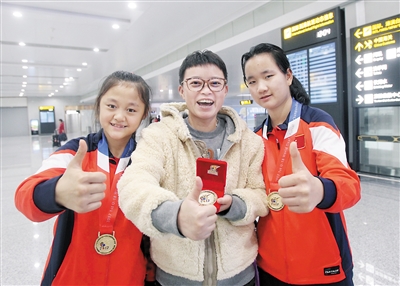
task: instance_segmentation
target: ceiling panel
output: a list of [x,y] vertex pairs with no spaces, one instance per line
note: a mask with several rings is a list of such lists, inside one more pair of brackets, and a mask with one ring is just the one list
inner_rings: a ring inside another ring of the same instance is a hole
[[[207,1],[138,1],[136,9],[129,9],[127,1],[13,1],[1,2],[1,78],[2,84],[1,97],[20,97],[22,82],[27,82],[23,97],[48,97],[52,92],[54,97],[80,96],[84,98],[94,94],[105,76],[116,70],[135,71],[152,62],[163,57],[256,8],[264,3],[256,1],[233,1],[227,2]],[[177,70],[171,70],[148,80],[154,92],[153,101],[168,101],[180,99],[177,89]],[[20,12],[23,17],[14,17],[13,12]],[[117,30],[112,28],[113,23],[121,26]],[[25,42],[27,46],[19,46],[18,42]],[[99,52],[92,51],[95,47],[100,48]],[[67,81],[71,76],[74,81]],[[21,60],[28,60],[24,64]],[[88,63],[84,67],[81,63]]]

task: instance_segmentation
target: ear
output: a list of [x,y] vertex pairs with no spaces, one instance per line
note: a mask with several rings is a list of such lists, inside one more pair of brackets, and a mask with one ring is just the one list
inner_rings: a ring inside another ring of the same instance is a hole
[[286,79],[289,87],[292,83],[293,79],[293,73],[291,69],[289,68],[288,67],[286,74]]
[[183,87],[184,86],[180,85],[179,84],[178,91],[181,97],[185,100],[185,97]]
[[229,89],[227,84],[224,88],[225,96],[226,97],[228,93],[228,91]]
[[149,112],[146,113],[145,111],[142,117],[142,121],[143,120],[147,119],[145,118],[150,114],[150,110]]

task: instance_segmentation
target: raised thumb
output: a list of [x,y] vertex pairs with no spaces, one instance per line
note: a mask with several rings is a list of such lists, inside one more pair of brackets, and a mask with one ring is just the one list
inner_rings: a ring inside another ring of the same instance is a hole
[[188,198],[197,202],[198,202],[199,196],[202,189],[203,185],[202,181],[200,177],[196,176],[194,188],[191,191],[188,196]]
[[74,157],[70,162],[68,166],[69,167],[74,166],[72,167],[77,167],[82,168],[82,163],[85,156],[87,152],[87,148],[88,149],[86,141],[82,139],[80,139],[79,142],[79,146],[77,151]]
[[300,153],[297,148],[297,142],[291,142],[290,147],[290,151],[292,166],[292,173],[295,173],[304,169],[305,168],[306,168],[302,160]]

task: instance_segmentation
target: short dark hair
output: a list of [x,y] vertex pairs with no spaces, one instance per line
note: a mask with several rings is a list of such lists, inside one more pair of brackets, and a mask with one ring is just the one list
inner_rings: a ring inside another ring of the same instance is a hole
[[186,70],[192,67],[200,66],[209,65],[209,64],[217,66],[223,73],[226,80],[228,80],[228,75],[226,66],[223,60],[216,54],[208,50],[202,51],[196,51],[188,55],[183,61],[180,67],[179,72],[179,84],[181,84],[184,79],[184,77]]
[[[290,63],[284,51],[279,47],[275,45],[268,43],[261,43],[249,49],[250,51],[244,54],[241,59],[241,64],[244,82],[246,83],[245,66],[248,60],[254,56],[263,53],[270,54],[281,71],[285,75],[290,67]],[[310,98],[303,86],[297,78],[293,74],[293,79],[292,83],[290,87],[291,96],[295,99],[301,103],[306,105],[310,104]]]
[[148,84],[144,81],[142,77],[131,72],[123,71],[115,71],[105,79],[99,91],[99,93],[96,99],[94,107],[95,117],[97,121],[99,118],[100,106],[100,102],[105,93],[113,87],[119,85],[119,84],[130,83],[134,84],[137,89],[141,99],[145,106],[144,113],[144,118],[149,113],[150,109],[150,101],[151,89]]

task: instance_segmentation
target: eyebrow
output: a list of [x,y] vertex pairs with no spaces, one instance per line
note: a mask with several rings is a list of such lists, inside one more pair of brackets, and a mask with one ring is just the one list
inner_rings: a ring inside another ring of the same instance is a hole
[[[264,70],[259,74],[264,75],[270,73],[274,73],[274,71],[270,69],[265,69],[267,70]],[[246,79],[250,79],[256,77],[252,75],[251,75],[247,77],[246,75]]]
[[[223,77],[215,76],[211,76],[209,79],[209,80],[214,79],[226,79]],[[191,77],[186,78],[189,79],[200,79],[204,80],[202,77],[198,76],[193,76]]]
[[[134,102],[130,101],[129,103],[128,101],[128,106],[138,106],[140,105],[136,102]],[[106,102],[108,101],[109,104],[109,102],[114,103],[118,103],[118,101],[112,98],[108,98]],[[139,100],[140,102],[140,99]]]

